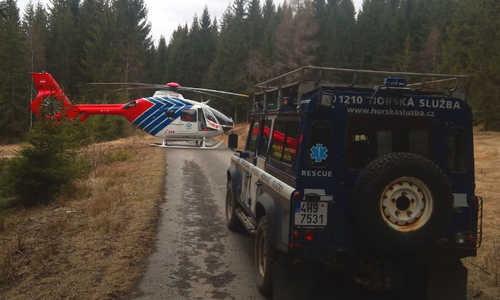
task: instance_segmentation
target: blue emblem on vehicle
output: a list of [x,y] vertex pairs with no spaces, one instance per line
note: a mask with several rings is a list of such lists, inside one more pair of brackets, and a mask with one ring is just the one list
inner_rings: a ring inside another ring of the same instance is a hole
[[317,144],[311,148],[311,152],[310,156],[312,161],[313,159],[315,163],[319,163],[327,159],[328,156],[327,151],[328,153],[328,148],[323,146],[323,144]]

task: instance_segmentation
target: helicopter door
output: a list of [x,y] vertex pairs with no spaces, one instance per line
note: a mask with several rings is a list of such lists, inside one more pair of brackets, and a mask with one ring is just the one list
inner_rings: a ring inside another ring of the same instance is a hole
[[201,108],[199,108],[197,109],[198,113],[198,129],[199,131],[206,130],[206,123],[205,118],[203,112]]
[[220,130],[221,128],[216,118],[212,112],[208,109],[204,108],[202,109],[204,116],[205,120],[205,124],[207,128],[214,130]]

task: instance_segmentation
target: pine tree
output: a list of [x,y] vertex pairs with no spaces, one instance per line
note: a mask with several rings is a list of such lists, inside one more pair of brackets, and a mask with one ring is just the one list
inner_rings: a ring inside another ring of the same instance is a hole
[[46,46],[48,34],[48,25],[47,12],[40,2],[35,8],[31,2],[26,6],[22,26],[25,37],[26,47],[26,61],[31,72],[39,72],[46,69]]
[[116,15],[116,22],[113,27],[116,28],[117,46],[118,53],[115,54],[118,64],[115,70],[116,74],[121,74],[121,79],[123,82],[136,81],[140,81],[145,75],[143,67],[145,62],[147,50],[152,46],[150,34],[151,26],[146,20],[147,12],[143,0],[115,0],[112,7]]
[[82,43],[79,32],[79,0],[53,0],[49,16],[49,31],[47,47],[47,66],[52,75],[58,78],[58,82],[64,87],[67,94],[71,95],[77,93],[77,88],[76,84],[80,78],[80,66],[79,55]]
[[0,64],[2,72],[0,72],[0,136],[2,141],[9,141],[21,138],[29,127],[29,114],[27,106],[28,97],[29,77],[28,70],[25,63],[25,56],[24,51],[25,43],[18,11],[16,0],[7,0],[0,3],[3,5],[5,18],[0,19],[0,51]]
[[166,41],[164,36],[161,36],[156,50],[154,59],[155,63],[153,67],[154,68],[154,72],[152,80],[158,83],[164,83],[168,80],[167,75],[168,52]]
[[[313,7],[311,1],[306,1],[302,4],[295,4],[300,6],[291,7],[285,4],[283,7],[281,21],[276,31],[275,36],[276,58],[273,69],[278,73],[288,71],[303,66],[312,64],[316,59],[316,51],[318,44],[314,39],[318,30],[318,25],[315,20]],[[297,10],[294,17],[293,11],[295,8]]]
[[475,112],[478,121],[482,121],[486,130],[500,130],[500,42],[498,29],[500,25],[498,17],[500,13],[500,2],[493,0],[478,1],[470,0],[463,0],[459,5],[453,17],[453,21],[447,30],[447,39],[443,47],[443,57],[440,69],[445,72],[464,73],[471,75],[469,98]]

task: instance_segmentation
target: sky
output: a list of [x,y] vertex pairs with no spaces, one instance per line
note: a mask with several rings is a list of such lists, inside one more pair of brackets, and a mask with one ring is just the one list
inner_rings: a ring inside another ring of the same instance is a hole
[[[152,36],[156,42],[163,35],[169,41],[171,35],[178,25],[191,24],[193,18],[196,13],[199,17],[207,6],[211,17],[215,16],[220,20],[225,10],[234,0],[148,0],[144,0],[148,10],[148,20],[152,26]],[[21,16],[25,6],[30,0],[18,0],[18,6],[21,8]],[[363,0],[353,0],[357,11],[360,8]],[[49,0],[39,0],[42,3],[46,5],[51,1]],[[285,0],[273,0],[276,4],[280,4]],[[37,0],[31,0],[36,4]]]

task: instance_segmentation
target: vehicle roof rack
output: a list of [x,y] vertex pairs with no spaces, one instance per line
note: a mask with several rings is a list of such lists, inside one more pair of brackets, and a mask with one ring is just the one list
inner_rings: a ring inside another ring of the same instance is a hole
[[405,88],[415,91],[421,91],[458,97],[465,101],[469,75],[440,74],[432,73],[402,72],[386,71],[313,66],[304,66],[294,70],[256,84],[257,89],[254,95],[254,112],[262,112],[280,110],[280,106],[297,104],[302,95],[321,87],[341,87],[378,89],[383,83],[385,78],[403,77],[408,81]]

